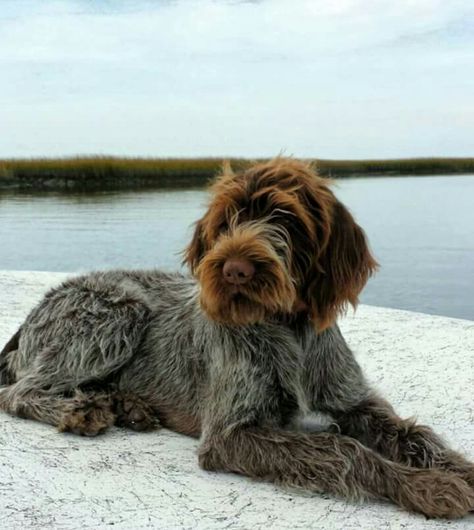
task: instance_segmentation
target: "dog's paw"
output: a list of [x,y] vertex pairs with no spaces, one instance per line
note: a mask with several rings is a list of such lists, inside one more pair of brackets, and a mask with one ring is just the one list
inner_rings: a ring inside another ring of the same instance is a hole
[[459,518],[474,510],[474,491],[467,482],[459,476],[442,471],[432,469],[430,470],[420,470],[410,475],[409,480],[401,490],[401,504],[409,510],[422,513],[429,518]]
[[109,396],[101,395],[94,395],[90,396],[78,391],[73,400],[64,406],[62,416],[57,428],[62,432],[69,432],[80,435],[87,436],[95,436],[103,432],[115,423],[115,415],[112,409],[112,401]]
[[137,431],[150,431],[159,427],[159,423],[152,408],[140,398],[132,394],[123,394],[116,397],[116,411],[117,417],[115,422],[117,426],[125,427]]

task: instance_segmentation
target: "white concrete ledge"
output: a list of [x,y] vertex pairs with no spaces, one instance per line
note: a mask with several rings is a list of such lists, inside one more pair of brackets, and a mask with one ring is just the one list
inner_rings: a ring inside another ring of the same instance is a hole
[[[95,439],[58,434],[52,427],[0,414],[0,528],[120,528],[127,529],[152,528],[253,529],[266,528],[370,530],[401,529],[473,529],[474,516],[458,521],[429,521],[403,512],[394,506],[380,502],[353,504],[329,497],[282,490],[270,484],[254,482],[238,476],[206,473],[198,468],[195,454],[197,441],[164,430],[148,434],[139,434],[117,429]],[[355,316],[346,318],[340,323],[345,335],[371,380],[403,415],[416,415],[420,421],[430,424],[456,448],[474,457],[474,322],[366,306],[361,306]],[[22,272],[0,272],[0,343],[2,347],[32,306],[48,288],[64,278],[62,274]]]

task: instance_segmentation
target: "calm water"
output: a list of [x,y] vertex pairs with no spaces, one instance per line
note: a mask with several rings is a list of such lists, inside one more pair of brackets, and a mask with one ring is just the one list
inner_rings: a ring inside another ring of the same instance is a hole
[[[337,181],[335,193],[348,205],[368,234],[372,248],[382,267],[377,276],[370,281],[363,294],[362,301],[370,304],[407,309],[474,320],[474,176],[452,176],[454,177],[372,178]],[[179,267],[181,251],[190,237],[192,224],[203,211],[207,196],[203,190],[168,191],[108,192],[83,195],[75,194],[35,194],[0,193],[0,269],[66,271],[83,271],[99,268],[126,267],[157,267],[172,269]]]

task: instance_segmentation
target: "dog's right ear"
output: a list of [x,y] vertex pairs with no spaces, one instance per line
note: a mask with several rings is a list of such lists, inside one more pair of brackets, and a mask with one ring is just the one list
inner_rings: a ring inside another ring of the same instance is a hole
[[[190,243],[184,252],[183,264],[187,265],[194,275],[204,255],[210,248],[209,240],[213,238],[216,234],[214,232],[224,219],[227,201],[215,200],[201,219],[196,222],[193,236]],[[235,176],[229,161],[224,159],[221,174],[215,179],[214,183],[211,187],[211,194],[220,196],[227,199],[226,189],[231,181]]]
[[184,253],[183,263],[189,266],[192,273],[194,274],[200,262],[203,257],[206,250],[206,245],[203,230],[203,219],[201,219],[195,223],[195,228],[193,236],[191,241]]

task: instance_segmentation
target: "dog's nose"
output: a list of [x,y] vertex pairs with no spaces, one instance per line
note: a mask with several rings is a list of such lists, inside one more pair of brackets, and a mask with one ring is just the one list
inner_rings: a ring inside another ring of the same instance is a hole
[[235,258],[233,259],[229,259],[224,263],[223,270],[223,274],[224,278],[228,283],[236,285],[241,285],[245,284],[253,278],[255,271],[255,267],[251,262],[245,259],[239,259]]

